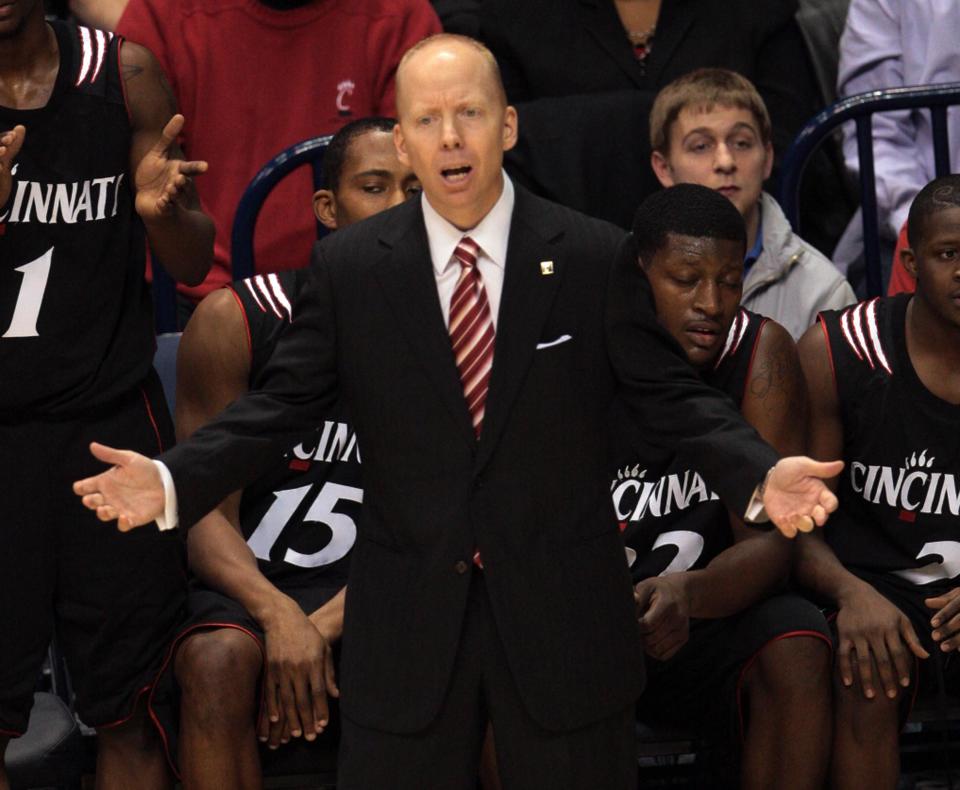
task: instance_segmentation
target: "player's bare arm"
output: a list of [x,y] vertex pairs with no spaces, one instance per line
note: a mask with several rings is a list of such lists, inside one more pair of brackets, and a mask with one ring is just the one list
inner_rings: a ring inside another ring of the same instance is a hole
[[159,64],[151,53],[142,46],[125,41],[120,50],[121,69],[133,131],[130,155],[130,166],[136,189],[136,210],[144,222],[152,250],[172,277],[189,285],[199,284],[204,279],[212,261],[214,232],[213,221],[203,213],[192,179],[207,170],[206,162],[186,161],[177,139],[185,122],[177,111],[176,100]]
[[[239,514],[240,492],[235,492],[193,527],[188,534],[188,552],[191,569],[205,584],[241,603],[264,629],[266,648],[264,672],[264,696],[267,714],[258,725],[258,737],[274,749],[292,736],[313,740],[329,723],[327,693],[338,696],[329,637],[314,626],[295,601],[276,588],[260,571],[255,556],[242,536]],[[209,295],[198,307],[185,330],[178,353],[176,420],[178,439],[185,439],[248,390],[250,355],[243,315],[232,291],[223,288]]]
[[21,148],[25,135],[25,126],[17,125],[13,129],[0,133],[0,207],[4,206],[9,198],[12,186],[12,171],[15,159]]
[[[876,697],[878,686],[890,699],[897,696],[899,687],[909,687],[913,656],[928,657],[906,616],[871,586],[848,571],[819,534],[802,536],[797,546],[796,573],[798,581],[813,592],[835,603],[838,609],[837,622],[839,641],[837,656],[837,671],[844,686],[851,687],[857,678],[865,697]],[[815,458],[840,457],[843,446],[843,431],[838,396],[823,331],[819,323],[808,330],[799,342],[800,358],[807,384],[810,407],[810,454]]]

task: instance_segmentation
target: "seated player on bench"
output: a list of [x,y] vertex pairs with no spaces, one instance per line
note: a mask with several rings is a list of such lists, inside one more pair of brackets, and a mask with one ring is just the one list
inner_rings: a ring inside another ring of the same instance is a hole
[[837,649],[832,780],[834,788],[895,788],[899,774],[898,734],[919,688],[941,689],[945,673],[952,682],[957,668],[952,653],[960,647],[960,363],[960,176],[953,175],[931,181],[917,196],[909,211],[908,232],[911,247],[902,253],[903,264],[917,282],[916,293],[869,300],[843,310],[824,312],[798,344],[811,403],[811,455],[822,458],[843,456],[847,466],[835,484],[841,504],[824,531],[798,543],[797,579],[837,612],[833,625]]
[[[739,744],[743,788],[822,788],[829,758],[830,694],[830,640],[826,621],[814,605],[783,590],[791,563],[791,544],[777,532],[748,528],[722,505],[697,472],[697,459],[685,455],[682,443],[673,449],[651,446],[638,426],[622,413],[614,415],[612,444],[616,458],[611,490],[634,580],[638,615],[648,657],[648,682],[638,710],[641,720],[696,727],[701,733]],[[740,307],[746,237],[744,223],[735,206],[720,193],[699,185],[683,184],[652,195],[638,208],[633,227],[638,261],[651,282],[659,319],[708,382],[729,395],[764,439],[785,456],[804,452],[805,397],[803,380],[793,339],[780,325]]]
[[[177,761],[185,785],[196,788],[246,788],[262,786],[257,737],[274,749],[294,736],[313,740],[331,723],[327,695],[337,696],[332,648],[341,634],[347,568],[361,503],[360,454],[348,416],[339,408],[330,413],[323,424],[279,461],[273,474],[229,498],[188,532],[189,563],[197,580],[188,599],[188,618],[171,650],[173,671],[179,690],[179,744],[173,679],[166,673],[155,696],[155,707],[169,737],[169,758]],[[176,409],[178,436],[187,437],[253,385],[291,315],[306,268],[253,277],[210,294],[198,307],[183,335],[179,351]],[[346,125],[334,136],[323,160],[328,188],[315,193],[314,206],[318,219],[332,231],[396,205],[420,191],[418,179],[396,159],[390,118],[365,118]]]

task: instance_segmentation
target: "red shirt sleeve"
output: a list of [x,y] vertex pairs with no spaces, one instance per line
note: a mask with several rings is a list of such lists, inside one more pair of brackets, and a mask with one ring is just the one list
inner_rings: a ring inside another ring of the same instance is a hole
[[907,227],[905,223],[900,231],[894,253],[891,274],[887,295],[892,296],[901,293],[913,293],[915,289],[915,281],[905,268],[901,260],[900,251],[908,246],[907,233]]

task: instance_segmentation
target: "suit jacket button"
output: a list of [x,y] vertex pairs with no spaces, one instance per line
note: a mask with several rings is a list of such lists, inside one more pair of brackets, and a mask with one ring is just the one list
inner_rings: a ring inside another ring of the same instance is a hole
[[465,560],[460,560],[455,563],[454,567],[457,573],[461,575],[465,574],[469,569],[469,565]]

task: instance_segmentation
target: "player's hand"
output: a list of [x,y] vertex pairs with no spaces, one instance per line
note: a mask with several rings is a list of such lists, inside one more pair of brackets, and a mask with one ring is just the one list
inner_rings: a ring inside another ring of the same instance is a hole
[[810,532],[815,526],[823,526],[829,514],[835,510],[838,504],[837,496],[822,482],[839,474],[843,468],[843,461],[819,462],[804,456],[782,458],[773,468],[767,479],[763,495],[763,504],[768,517],[786,537],[793,538],[798,532]]
[[267,716],[260,722],[258,736],[272,748],[283,742],[281,725],[285,724],[290,736],[312,741],[325,729],[329,722],[327,695],[339,696],[333,670],[332,651],[328,640],[313,624],[294,601],[287,599],[287,603],[278,606],[264,624],[266,639],[266,667],[264,683]]
[[634,586],[634,595],[641,634],[643,635],[646,653],[657,660],[665,661],[672,657],[689,639],[689,604],[683,584],[682,574],[671,574],[647,579]]
[[188,187],[191,177],[206,172],[208,165],[203,161],[186,161],[172,156],[172,149],[183,126],[184,117],[177,113],[168,122],[155,145],[144,155],[137,168],[135,175],[136,199],[135,203],[138,214],[146,221],[161,219],[172,214],[180,197]]
[[872,699],[877,695],[877,682],[889,699],[897,698],[899,687],[909,687],[914,656],[923,659],[930,657],[919,640],[909,619],[893,604],[869,585],[865,584],[848,598],[839,602],[837,625],[839,641],[837,656],[837,670],[844,686],[853,687],[855,669],[865,698]]
[[17,125],[13,129],[0,133],[0,209],[4,206],[8,199],[12,188],[12,177],[13,161],[19,153],[25,137],[25,126]]
[[101,521],[117,521],[120,531],[126,531],[152,522],[164,513],[165,497],[163,483],[156,465],[148,458],[135,452],[115,449],[93,442],[90,446],[91,453],[98,459],[113,466],[99,475],[77,481],[73,484],[74,493],[81,497],[84,506],[94,511]]
[[933,640],[939,643],[940,649],[945,652],[960,650],[960,588],[955,588],[942,595],[925,599],[925,605],[929,608],[936,610],[931,619],[932,633]]

